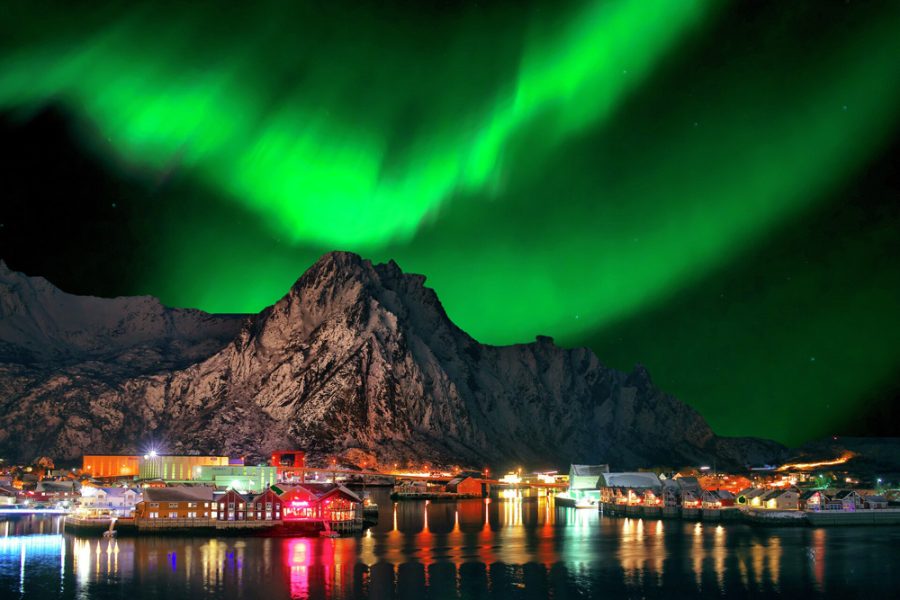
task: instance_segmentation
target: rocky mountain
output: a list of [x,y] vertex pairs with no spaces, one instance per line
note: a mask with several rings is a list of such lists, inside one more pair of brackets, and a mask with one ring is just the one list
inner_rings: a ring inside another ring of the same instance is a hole
[[166,308],[154,297],[124,297],[109,299],[65,294],[42,277],[29,277],[11,270],[0,260],[0,362],[16,364],[59,367],[91,360],[116,364],[128,370],[140,372],[153,369],[182,367],[205,358],[223,346],[239,331],[245,315],[211,315],[198,311]]
[[[780,445],[762,440],[718,438],[696,411],[655,387],[644,367],[625,374],[604,366],[589,349],[561,349],[542,336],[532,343],[500,347],[481,345],[452,323],[423,276],[403,273],[395,262],[375,265],[351,253],[333,252],[319,259],[275,305],[246,318],[215,317],[195,311],[173,311],[148,298],[103,300],[69,297],[45,282],[5,272],[2,302],[0,385],[0,454],[22,460],[41,454],[72,459],[83,453],[135,451],[152,442],[169,452],[220,452],[257,458],[276,448],[304,448],[315,458],[336,454],[374,457],[384,463],[427,460],[474,466],[563,466],[571,462],[607,462],[622,468],[653,464],[693,464],[717,459],[722,464],[771,462],[785,453]],[[127,367],[129,353],[191,348],[175,355],[191,364],[156,369]],[[37,365],[33,357],[48,353],[65,358],[51,367]]]

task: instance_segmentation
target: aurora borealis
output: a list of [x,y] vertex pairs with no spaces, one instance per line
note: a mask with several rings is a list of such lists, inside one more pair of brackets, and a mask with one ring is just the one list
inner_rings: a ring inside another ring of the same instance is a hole
[[[134,261],[114,274],[117,293],[149,293],[168,303],[218,312],[253,312],[275,301],[318,255],[338,247],[427,275],[453,320],[483,343],[526,342],[543,333],[564,345],[587,344],[615,367],[646,363],[658,384],[699,409],[719,434],[769,436],[791,444],[831,433],[874,398],[895,388],[900,368],[900,272],[890,259],[899,249],[896,189],[883,156],[894,147],[900,121],[900,7],[890,3],[800,2],[717,2],[697,0],[596,0],[574,4],[440,3],[305,3],[287,12],[275,4],[225,8],[215,3],[125,6],[90,3],[70,12],[16,2],[0,25],[0,109],[22,128],[48,107],[64,115],[82,152],[130,191],[107,202],[126,217],[135,243],[109,247]],[[2,236],[16,236],[21,219],[5,214]],[[61,287],[87,293],[93,282],[64,280]]]

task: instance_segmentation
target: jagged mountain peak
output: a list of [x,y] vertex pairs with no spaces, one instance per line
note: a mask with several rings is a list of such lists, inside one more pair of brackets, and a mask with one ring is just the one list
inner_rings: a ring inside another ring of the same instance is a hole
[[[133,448],[148,436],[183,451],[220,452],[259,457],[278,447],[307,448],[312,458],[350,452],[371,455],[386,463],[423,459],[474,466],[495,465],[563,466],[569,462],[605,462],[627,467],[677,460],[686,464],[720,455],[722,464],[739,461],[746,453],[734,444],[715,436],[697,412],[655,387],[643,366],[628,375],[604,366],[589,349],[560,349],[551,338],[540,336],[533,343],[506,346],[481,345],[452,323],[422,275],[407,274],[393,261],[378,265],[350,252],[331,252],[313,264],[278,302],[246,320],[230,343],[186,366],[137,375],[108,368],[104,357],[94,358],[89,374],[51,370],[23,377],[18,371],[0,372],[0,390],[14,400],[0,416],[0,451],[17,457],[38,452],[66,458],[87,450],[117,452]],[[31,316],[42,302],[40,294],[23,303]],[[102,328],[85,334],[94,343],[107,343]],[[760,452],[774,452],[773,447],[741,441]]]

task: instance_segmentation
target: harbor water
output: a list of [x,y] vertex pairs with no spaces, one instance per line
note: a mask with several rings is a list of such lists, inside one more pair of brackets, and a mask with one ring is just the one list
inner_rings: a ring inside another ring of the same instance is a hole
[[106,538],[65,534],[59,516],[16,516],[0,521],[0,598],[268,598],[461,598],[738,597],[871,598],[894,597],[900,585],[900,527],[755,527],[744,524],[712,524],[642,518],[604,517],[594,510],[555,507],[549,499],[462,500],[457,502],[391,502],[386,491],[375,491],[372,498],[379,503],[379,523],[360,536],[336,538],[304,538],[151,536]]

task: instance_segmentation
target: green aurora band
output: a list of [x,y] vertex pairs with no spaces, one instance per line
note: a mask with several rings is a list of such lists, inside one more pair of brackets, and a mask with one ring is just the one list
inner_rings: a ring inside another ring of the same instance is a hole
[[[797,432],[786,424],[800,413],[777,405],[800,393],[842,406],[884,384],[900,363],[895,350],[835,387],[792,385],[741,423],[714,411],[726,388],[681,383],[664,356],[651,334],[640,336],[645,351],[618,351],[609,336],[711,278],[817,207],[884,145],[894,130],[900,105],[898,9],[850,17],[807,48],[793,45],[789,35],[812,11],[796,8],[747,52],[739,41],[710,44],[701,36],[727,20],[727,5],[703,0],[592,1],[566,10],[550,5],[513,10],[503,7],[416,20],[393,12],[303,5],[286,14],[264,3],[250,16],[209,3],[166,11],[99,9],[80,16],[73,28],[71,14],[48,17],[30,3],[16,7],[0,29],[5,41],[0,59],[0,108],[29,110],[53,102],[79,122],[92,149],[111,164],[157,178],[175,174],[184,212],[153,234],[158,262],[141,287],[171,304],[222,312],[255,311],[273,302],[320,253],[336,248],[358,251],[375,260],[396,259],[405,270],[427,274],[455,322],[488,344],[521,342],[545,332],[565,344],[590,342],[602,356],[625,366],[642,356],[662,385],[699,407],[721,433],[771,435],[788,442],[828,432],[847,410],[823,411]],[[209,208],[193,198],[180,177],[218,199]],[[799,335],[812,337],[821,320],[800,317]],[[744,381],[740,399],[750,401],[763,385]],[[791,357],[772,368],[790,378]],[[732,322],[728,335],[753,335]],[[841,333],[856,341],[868,330]],[[691,70],[705,54],[707,69]],[[774,413],[785,426],[768,427]],[[682,342],[690,334],[669,331]]]

